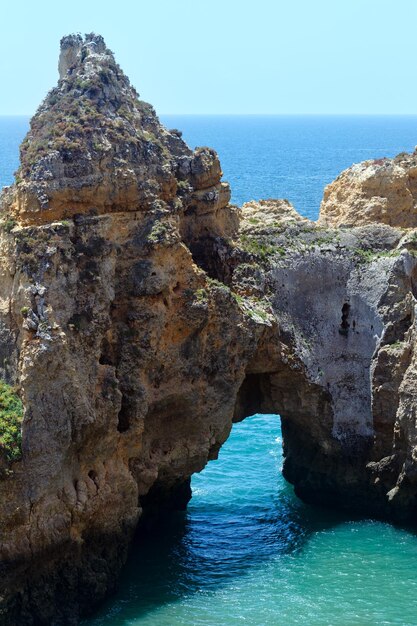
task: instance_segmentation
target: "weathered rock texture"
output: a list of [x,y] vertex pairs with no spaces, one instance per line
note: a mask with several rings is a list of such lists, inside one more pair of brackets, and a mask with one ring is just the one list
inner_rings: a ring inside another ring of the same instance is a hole
[[285,460],[284,473],[301,497],[389,518],[416,520],[417,486],[415,411],[415,332],[416,236],[401,229],[409,222],[340,229],[318,225],[300,217],[286,201],[250,202],[239,210],[229,204],[230,193],[214,151],[204,148],[191,152],[177,132],[163,129],[151,107],[140,101],[100,36],[69,36],[61,42],[60,81],[37,111],[22,149],[16,184],[3,192],[0,243],[0,376],[18,387],[24,406],[22,459],[2,468],[0,491],[1,624],[74,624],[113,588],[139,519],[167,508],[184,508],[190,496],[189,477],[216,456],[236,420],[258,411],[274,411],[282,415]]
[[362,225],[378,222],[401,228],[417,228],[417,152],[412,154],[403,153],[392,159],[384,158],[367,161],[354,165],[340,174],[335,181],[326,187],[320,211],[320,223],[330,226],[338,226],[345,225],[349,226]]

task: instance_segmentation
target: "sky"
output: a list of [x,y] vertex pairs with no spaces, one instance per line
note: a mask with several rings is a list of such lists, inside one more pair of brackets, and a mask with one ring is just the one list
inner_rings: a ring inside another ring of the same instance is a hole
[[73,0],[63,3],[53,0],[25,0],[11,2],[4,0],[1,9],[0,36],[0,115],[33,113],[48,90],[56,84],[59,41],[62,36],[74,32],[94,32],[102,34],[123,69],[144,100],[151,102],[159,114],[412,114],[417,113],[416,46],[417,0],[111,0]]

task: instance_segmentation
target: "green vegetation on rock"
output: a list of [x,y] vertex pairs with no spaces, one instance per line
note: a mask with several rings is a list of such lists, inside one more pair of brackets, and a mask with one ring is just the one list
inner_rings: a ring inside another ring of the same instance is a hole
[[12,217],[8,216],[7,217],[4,222],[3,225],[4,230],[9,234],[16,225],[16,222]]
[[230,289],[227,285],[220,281],[220,280],[209,277],[206,278],[208,287],[219,288],[225,290],[230,291]]
[[0,449],[5,455],[8,461],[15,461],[21,459],[21,425],[23,417],[23,406],[21,401],[14,388],[3,381],[0,381]]
[[240,244],[243,250],[249,253],[258,257],[264,261],[267,261],[271,257],[277,254],[281,256],[285,256],[285,251],[284,247],[277,245],[273,243],[263,241],[252,236],[242,235],[240,238]]
[[385,344],[385,349],[393,349],[395,350],[402,349],[406,346],[406,342],[404,341],[398,340],[394,342],[386,345]]
[[367,263],[371,262],[377,259],[386,257],[388,258],[393,257],[397,257],[401,254],[401,250],[396,249],[392,250],[381,250],[377,251],[370,249],[357,248],[354,252],[358,258],[359,258],[360,262]]

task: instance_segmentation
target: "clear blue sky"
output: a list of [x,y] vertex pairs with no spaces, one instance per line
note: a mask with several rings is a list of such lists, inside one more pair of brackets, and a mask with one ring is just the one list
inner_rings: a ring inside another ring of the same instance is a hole
[[112,0],[73,0],[63,3],[53,0],[8,1],[2,4],[0,30],[0,114],[32,114],[48,89],[56,83],[59,39],[63,34],[94,31],[101,34],[143,98],[153,104],[159,113],[417,113],[416,46],[417,0]]

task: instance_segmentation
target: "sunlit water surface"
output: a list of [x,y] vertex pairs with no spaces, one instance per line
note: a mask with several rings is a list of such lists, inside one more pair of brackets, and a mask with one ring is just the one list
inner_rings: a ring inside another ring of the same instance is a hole
[[[369,520],[355,521],[331,512],[310,508],[299,501],[280,475],[282,459],[279,418],[275,416],[255,416],[235,426],[217,461],[211,462],[202,474],[192,477],[193,496],[187,511],[167,519],[157,534],[147,537],[135,546],[122,578],[119,593],[108,601],[94,618],[85,621],[85,626],[166,626],[269,625],[344,626],[417,625],[417,538],[413,532]],[[316,218],[323,189],[342,169],[360,160],[394,155],[403,150],[413,150],[417,139],[417,117],[298,117],[162,116],[167,126],[180,128],[191,146],[210,145],[219,152],[225,177],[232,185],[233,201],[237,203],[264,197],[287,197],[304,215]],[[0,186],[10,184],[18,164],[18,145],[26,132],[28,118],[4,118],[0,119]]]
[[203,473],[193,478],[193,496],[186,514],[178,514],[164,524],[157,535],[136,546],[123,577],[119,594],[110,600],[95,619],[85,622],[91,626],[124,626],[269,625],[343,626],[354,625],[415,625],[417,621],[417,539],[412,533],[375,521],[349,521],[339,515],[308,507],[299,501],[281,475],[282,455],[279,416],[254,416],[235,426],[231,436],[221,451],[218,461],[210,463]]

